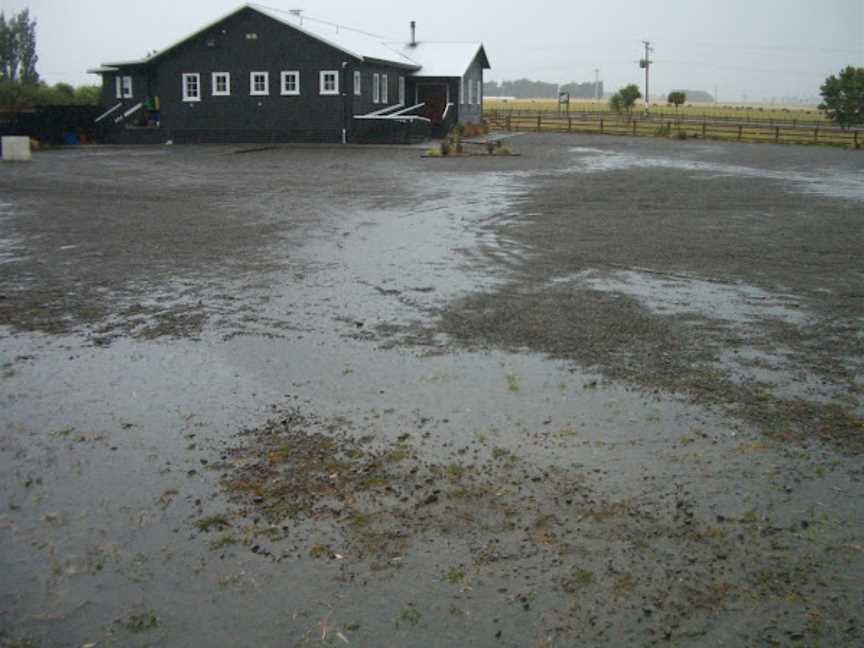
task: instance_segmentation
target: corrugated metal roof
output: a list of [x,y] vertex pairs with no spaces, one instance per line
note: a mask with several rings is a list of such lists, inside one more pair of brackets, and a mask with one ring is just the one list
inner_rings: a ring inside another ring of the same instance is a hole
[[293,12],[279,10],[255,4],[248,3],[175,42],[162,50],[139,60],[135,60],[105,63],[104,67],[137,65],[149,63],[189,40],[211,29],[232,16],[246,9],[250,9],[290,26],[347,54],[362,60],[371,59],[415,69],[420,66],[400,51],[398,47],[392,47],[386,44],[386,39],[372,34],[307,17],[302,17]]
[[107,72],[116,67],[147,64],[172,50],[190,39],[208,31],[230,17],[246,9],[250,9],[292,27],[357,59],[380,61],[401,66],[414,71],[416,76],[439,77],[462,77],[478,55],[482,55],[482,62],[485,68],[489,66],[482,43],[420,42],[416,44],[386,42],[385,38],[362,31],[300,15],[296,12],[284,11],[261,5],[249,3],[239,8],[172,44],[161,51],[139,60],[107,63],[92,72],[97,73]]
[[397,48],[406,56],[417,62],[422,67],[414,76],[433,77],[462,77],[478,55],[482,54],[484,68],[489,68],[482,43],[452,42],[437,42],[421,41],[413,45],[407,43],[389,44],[393,47]]
[[388,45],[385,38],[354,29],[312,18],[299,16],[293,12],[276,10],[251,3],[250,7],[274,19],[289,25],[342,51],[363,60],[372,59],[414,68],[418,67],[417,63],[400,51],[398,47]]

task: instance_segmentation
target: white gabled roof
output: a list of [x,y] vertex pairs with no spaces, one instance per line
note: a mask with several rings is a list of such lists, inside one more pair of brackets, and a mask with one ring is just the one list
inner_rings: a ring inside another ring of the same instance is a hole
[[406,43],[390,44],[397,48],[406,56],[417,62],[422,67],[414,76],[429,77],[462,77],[478,56],[482,55],[483,68],[488,70],[489,66],[482,43],[446,42],[436,42],[420,41],[413,45]]
[[179,40],[160,51],[142,59],[136,60],[106,63],[100,70],[110,67],[147,64],[194,37],[211,29],[225,20],[246,9],[250,9],[296,29],[345,53],[361,60],[381,61],[414,69],[420,67],[415,61],[401,52],[399,47],[392,47],[385,43],[386,39],[368,33],[319,20],[298,15],[294,12],[284,11],[250,3],[240,7]]
[[290,26],[361,60],[369,59],[388,62],[408,67],[417,68],[418,64],[411,58],[400,52],[398,47],[392,47],[387,44],[385,38],[313,18],[298,16],[295,12],[277,10],[250,3],[248,6],[261,13]]

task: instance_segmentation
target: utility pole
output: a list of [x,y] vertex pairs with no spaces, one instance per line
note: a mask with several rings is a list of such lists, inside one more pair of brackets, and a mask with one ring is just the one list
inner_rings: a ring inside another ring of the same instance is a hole
[[645,70],[645,109],[647,113],[650,106],[650,66],[654,63],[650,59],[650,55],[654,50],[651,46],[651,42],[646,40],[642,42],[645,46],[645,57],[640,62],[640,67]]
[[600,69],[595,67],[595,100],[601,100],[600,94],[599,79]]

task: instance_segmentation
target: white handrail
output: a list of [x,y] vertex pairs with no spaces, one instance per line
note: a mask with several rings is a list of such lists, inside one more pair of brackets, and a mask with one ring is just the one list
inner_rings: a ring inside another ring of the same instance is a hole
[[115,106],[96,118],[94,123],[98,123],[106,118],[117,110],[123,106],[122,101]]
[[358,117],[373,117],[395,110],[402,108],[405,104],[400,103],[394,105],[383,108],[378,110]]
[[451,107],[453,107],[455,104],[451,102],[446,104],[446,106],[442,116],[442,119],[446,119]]
[[122,121],[139,110],[143,107],[143,101],[134,106],[128,110],[121,116],[115,119],[115,123],[118,123]]

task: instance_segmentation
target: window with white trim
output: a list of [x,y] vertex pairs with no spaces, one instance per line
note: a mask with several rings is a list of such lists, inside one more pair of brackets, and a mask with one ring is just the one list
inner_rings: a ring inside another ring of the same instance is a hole
[[320,95],[339,95],[339,75],[338,71],[328,70],[320,71]]
[[460,98],[460,104],[464,105],[465,103],[465,79],[460,77],[460,88],[459,92]]
[[250,72],[250,96],[269,96],[270,93],[269,88],[269,72]]
[[382,74],[381,79],[381,102],[385,104],[389,104],[389,82],[387,74]]
[[283,71],[281,74],[281,93],[283,96],[294,95],[300,95],[300,71]]
[[133,82],[131,76],[117,76],[115,80],[116,98],[120,99],[133,97]]
[[201,102],[201,89],[200,74],[196,73],[186,73],[182,75],[183,102]]
[[362,90],[361,71],[355,71],[353,76],[354,96],[362,96]]
[[399,95],[398,100],[399,104],[405,105],[406,99],[406,84],[404,76],[400,76],[399,79],[398,91]]
[[374,104],[380,103],[380,75],[376,72],[373,76],[373,96],[372,100]]
[[469,105],[473,105],[474,101],[473,93],[474,87],[473,82],[469,79],[467,83],[468,85],[468,91],[467,102]]
[[482,107],[482,82],[483,81],[479,80],[475,83],[477,83],[477,87],[476,94],[477,104]]
[[212,75],[212,96],[230,96],[231,90],[230,73],[222,72],[214,72]]

